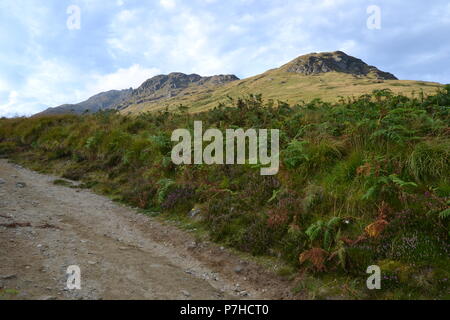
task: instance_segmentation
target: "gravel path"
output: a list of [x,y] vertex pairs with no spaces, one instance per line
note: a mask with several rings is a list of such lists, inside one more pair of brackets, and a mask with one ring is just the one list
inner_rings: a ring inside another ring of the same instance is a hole
[[[290,298],[288,287],[282,280],[253,263],[245,261],[212,243],[196,243],[193,236],[170,225],[137,213],[134,209],[115,203],[104,197],[85,190],[54,185],[54,177],[39,174],[10,163],[6,160],[0,160],[0,298],[25,299],[224,299],[243,299]],[[67,290],[67,268],[72,265],[80,266],[81,273],[81,290]]]

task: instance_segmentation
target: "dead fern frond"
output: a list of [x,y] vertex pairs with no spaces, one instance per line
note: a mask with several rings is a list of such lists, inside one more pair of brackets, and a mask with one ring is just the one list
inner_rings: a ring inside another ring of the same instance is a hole
[[326,270],[325,263],[329,254],[328,252],[320,248],[313,248],[300,254],[299,259],[300,264],[304,264],[305,262],[309,262],[314,266],[315,270],[321,272]]
[[377,238],[384,230],[388,224],[388,223],[386,220],[380,219],[369,225],[365,228],[366,233],[372,238]]

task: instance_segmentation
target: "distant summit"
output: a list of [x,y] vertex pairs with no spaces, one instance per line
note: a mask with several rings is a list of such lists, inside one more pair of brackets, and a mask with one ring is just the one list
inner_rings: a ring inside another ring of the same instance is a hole
[[100,93],[91,97],[87,100],[77,104],[67,104],[52,108],[48,108],[48,109],[40,113],[36,114],[36,116],[48,115],[69,114],[74,114],[95,113],[101,110],[105,110],[112,109],[117,105],[121,103],[129,98],[133,90],[131,89],[119,90],[113,90],[105,92]]
[[234,81],[240,80],[234,75],[218,75],[207,77],[203,77],[197,74],[187,74],[175,72],[167,75],[159,75],[145,81],[140,87],[133,91],[129,101],[120,105],[117,109],[123,109],[132,103],[137,104],[161,100],[183,95],[190,94],[185,90],[190,88],[195,91],[196,88],[209,87],[214,87]]
[[332,72],[338,72],[350,74],[357,76],[368,76],[372,75],[380,80],[398,80],[392,73],[384,72],[373,66],[368,65],[363,61],[357,58],[348,55],[341,51],[334,51],[336,52],[313,53],[301,56],[282,67],[288,72],[292,72],[307,75],[311,75]]
[[137,89],[114,90],[100,93],[83,102],[76,104],[67,104],[48,109],[34,116],[65,114],[74,114],[95,113],[102,110],[114,109],[121,110],[133,103],[142,103],[162,100],[178,96],[188,95],[190,93],[185,89],[191,89],[194,91],[197,89],[213,89],[223,84],[240,79],[234,75],[218,75],[205,77],[195,74],[171,73],[168,75],[159,75],[147,80]]
[[233,100],[251,94],[262,94],[264,99],[295,104],[305,100],[318,99],[329,102],[335,101],[342,97],[356,96],[370,93],[376,90],[388,89],[393,92],[406,95],[419,90],[425,93],[433,93],[442,86],[438,83],[409,80],[399,80],[393,74],[383,71],[341,51],[305,54],[280,67],[271,69],[261,74],[241,80],[234,75],[219,75],[204,77],[197,74],[187,74],[176,72],[165,75],[157,75],[143,82],[138,88],[119,91],[115,90],[101,93],[82,103],[51,108],[40,114],[62,114],[69,113],[82,114],[87,112],[92,113],[102,110],[109,109],[117,110],[122,114],[137,114],[147,112],[154,112],[166,110],[175,111],[181,110],[180,106],[186,106],[190,113],[201,112],[228,103]]

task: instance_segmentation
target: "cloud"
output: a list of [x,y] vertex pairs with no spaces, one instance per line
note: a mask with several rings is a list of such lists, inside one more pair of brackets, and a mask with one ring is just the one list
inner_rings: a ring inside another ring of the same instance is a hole
[[64,103],[79,102],[100,91],[134,87],[157,73],[181,72],[208,75],[231,72],[242,78],[254,75],[279,66],[300,55],[311,52],[342,50],[384,70],[394,73],[400,78],[450,82],[450,66],[447,62],[450,55],[450,45],[447,31],[450,27],[450,6],[447,0],[437,0],[430,2],[411,0],[408,4],[387,0],[376,0],[382,11],[382,30],[367,30],[367,8],[372,2],[345,0],[239,0],[227,1],[207,0],[113,1],[113,5],[106,5],[103,1],[79,0],[73,2],[81,8],[82,25],[80,30],[72,31],[66,28],[68,2],[51,0],[44,5],[24,0],[2,0],[0,4],[0,101],[0,114],[27,114]]
[[176,3],[175,0],[160,0],[160,4],[163,8],[167,9],[171,10],[169,9],[174,9],[176,7]]
[[117,90],[126,89],[131,87],[136,88],[141,85],[144,81],[158,74],[159,70],[155,68],[144,68],[137,63],[127,68],[120,68],[116,71],[108,74],[90,73],[82,73],[68,65],[49,60],[43,60],[34,67],[32,72],[22,85],[16,90],[9,91],[11,87],[0,82],[0,93],[2,92],[8,96],[7,102],[0,105],[0,116],[27,115],[31,115],[49,107],[52,107],[67,103],[75,103],[80,102],[98,93],[115,89]]
[[130,87],[135,88],[139,87],[143,82],[159,73],[159,69],[153,68],[145,68],[137,64],[135,64],[128,68],[119,68],[116,72],[104,75],[93,75],[94,81],[90,86],[88,91],[94,94],[110,90],[118,90],[125,89]]
[[84,79],[84,74],[71,66],[55,60],[36,57],[35,65],[30,66],[27,70],[27,74],[23,79],[19,85],[10,85],[2,87],[9,96],[8,102],[0,107],[0,117],[9,114],[30,115],[48,107],[70,102],[74,102],[84,97],[83,90],[79,85],[80,79]]
[[8,96],[8,101],[4,104],[0,104],[0,117],[8,117],[15,116],[15,108],[17,104],[18,99],[17,98],[18,94],[17,91],[11,91]]
[[221,42],[219,32],[219,26],[215,18],[207,12],[201,11],[194,12],[187,7],[180,7],[178,11],[168,17],[143,10],[135,11],[135,19],[125,21],[122,13],[117,14],[110,25],[110,37],[107,41],[111,54],[119,59],[124,56],[134,55],[136,59],[145,59],[148,63],[158,60],[164,72],[179,71],[191,73],[199,73],[208,75],[226,71],[226,59],[220,55]]

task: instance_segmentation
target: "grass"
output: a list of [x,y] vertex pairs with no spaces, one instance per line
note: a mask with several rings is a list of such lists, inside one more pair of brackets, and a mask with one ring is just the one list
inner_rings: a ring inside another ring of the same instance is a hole
[[20,293],[18,290],[12,289],[0,289],[0,300],[11,300],[15,299],[16,296]]
[[[449,247],[450,167],[450,85],[433,95],[404,96],[385,89],[357,97],[342,99],[332,103],[317,99],[292,105],[283,102],[273,103],[256,94],[231,100],[226,104],[194,115],[181,110],[174,112],[162,111],[142,114],[132,117],[112,112],[81,116],[59,116],[0,120],[0,150],[9,157],[33,169],[80,181],[83,186],[163,219],[170,220],[203,239],[208,239],[271,264],[276,272],[289,278],[297,272],[307,281],[299,285],[299,291],[307,291],[311,298],[343,295],[350,298],[390,299],[411,298],[427,299],[447,297],[449,275]],[[255,166],[242,165],[212,166],[175,166],[170,160],[172,130],[193,127],[194,120],[202,120],[205,127],[214,127],[223,131],[230,127],[280,129],[281,165],[279,175],[263,177]],[[382,291],[370,292],[364,287],[368,265],[379,265],[385,277]],[[193,208],[200,209],[200,213],[194,220],[187,215]]]
[[67,187],[72,187],[74,186],[72,182],[65,180],[59,179],[57,179],[53,181],[54,186],[55,185]]
[[382,81],[369,78],[357,78],[352,75],[334,72],[311,76],[306,76],[299,74],[287,72],[282,68],[268,71],[260,75],[216,87],[211,92],[211,88],[199,88],[194,94],[186,89],[186,95],[179,95],[175,97],[158,101],[131,105],[121,113],[125,114],[136,114],[148,111],[157,111],[167,109],[172,111],[177,109],[180,104],[188,107],[190,112],[201,112],[215,107],[220,103],[227,103],[230,97],[236,99],[245,95],[256,93],[263,93],[267,102],[271,100],[276,101],[280,100],[290,104],[302,101],[310,101],[314,99],[319,99],[329,102],[337,102],[339,97],[358,96],[365,94],[369,94],[373,91],[388,88],[395,93],[413,95],[413,91],[417,95],[422,92],[426,94],[434,94],[443,86],[437,83],[402,80],[388,80]]

